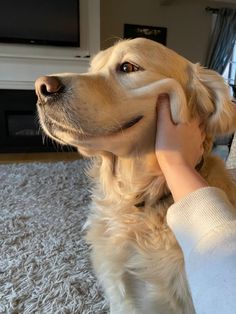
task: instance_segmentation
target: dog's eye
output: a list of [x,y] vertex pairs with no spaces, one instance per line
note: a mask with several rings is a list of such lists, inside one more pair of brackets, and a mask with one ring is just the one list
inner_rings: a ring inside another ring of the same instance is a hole
[[129,73],[138,71],[141,69],[138,66],[128,62],[125,62],[121,64],[119,68],[120,71],[125,73]]

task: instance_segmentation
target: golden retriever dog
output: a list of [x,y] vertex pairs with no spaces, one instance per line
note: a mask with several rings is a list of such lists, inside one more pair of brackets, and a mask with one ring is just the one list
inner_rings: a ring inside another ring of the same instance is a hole
[[130,314],[144,313],[151,314],[190,314],[195,313],[186,277],[182,251],[166,221],[166,213],[173,200],[157,162],[155,153],[156,117],[156,106],[158,95],[165,93],[169,94],[172,118],[174,122],[187,122],[193,117],[199,117],[205,127],[206,135],[203,160],[197,169],[210,185],[223,189],[232,203],[236,207],[236,188],[220,159],[210,155],[212,139],[217,135],[232,132],[236,127],[236,111],[230,99],[228,88],[220,75],[213,71],[205,69],[198,64],[193,64],[173,51],[155,42],[139,38],[119,42],[109,49],[102,51],[92,60],[89,72],[84,74],[68,73],[51,75],[39,78],[36,82],[36,90],[38,97],[38,111],[41,124],[46,134],[60,143],[75,146],[83,155],[93,157],[90,172],[93,182],[93,194],[91,208],[87,223],[87,240],[91,247],[91,257],[95,271],[109,301],[111,313]]

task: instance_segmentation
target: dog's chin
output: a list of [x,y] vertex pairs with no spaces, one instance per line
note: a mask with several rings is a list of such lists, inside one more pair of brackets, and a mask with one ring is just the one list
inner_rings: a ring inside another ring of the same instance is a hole
[[96,152],[107,151],[119,155],[126,155],[133,149],[139,133],[140,128],[142,128],[144,117],[142,116],[138,116],[122,124],[121,127],[111,132],[104,132],[104,134],[93,134],[91,133],[72,130],[68,127],[55,124],[55,122],[51,123],[50,119],[41,122],[42,127],[45,133],[54,140],[64,145],[70,145],[78,148],[81,153],[86,152],[90,151],[96,154]]

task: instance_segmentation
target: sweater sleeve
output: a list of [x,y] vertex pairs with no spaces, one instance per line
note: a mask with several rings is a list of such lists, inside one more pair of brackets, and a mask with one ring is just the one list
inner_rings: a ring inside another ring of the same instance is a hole
[[236,305],[236,211],[230,203],[222,190],[211,187],[206,187],[195,191],[169,208],[167,215],[167,221],[182,249],[184,255],[186,272],[195,308],[197,314],[219,314],[217,313],[231,314],[235,313]]

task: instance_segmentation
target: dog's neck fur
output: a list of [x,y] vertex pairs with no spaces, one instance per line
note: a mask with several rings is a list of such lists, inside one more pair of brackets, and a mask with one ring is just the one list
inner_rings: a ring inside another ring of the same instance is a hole
[[91,176],[95,179],[96,185],[95,189],[99,189],[100,193],[96,193],[96,195],[102,195],[101,199],[98,201],[108,205],[123,207],[136,205],[145,202],[145,206],[150,206],[155,207],[158,201],[169,194],[165,179],[161,172],[157,170],[155,153],[144,156],[118,157],[112,154],[108,153],[101,155],[100,161],[96,159],[90,172]]

